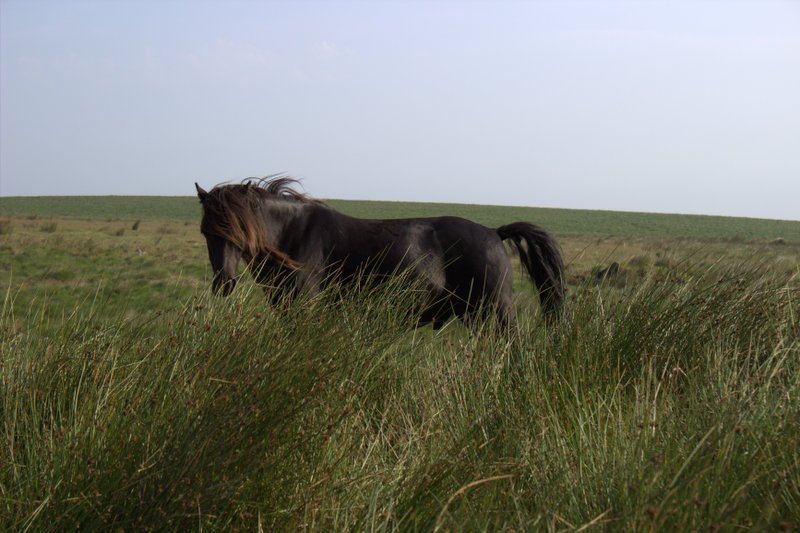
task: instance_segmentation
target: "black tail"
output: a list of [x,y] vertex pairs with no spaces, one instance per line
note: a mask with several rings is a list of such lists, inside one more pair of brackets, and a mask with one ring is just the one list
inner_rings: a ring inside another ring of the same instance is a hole
[[[562,278],[564,267],[559,246],[553,237],[543,229],[533,224],[522,222],[517,222],[500,227],[496,230],[501,240],[512,239],[519,253],[521,261],[538,290],[541,304],[547,316],[560,316],[564,298],[564,291]],[[527,246],[521,245],[523,240]]]

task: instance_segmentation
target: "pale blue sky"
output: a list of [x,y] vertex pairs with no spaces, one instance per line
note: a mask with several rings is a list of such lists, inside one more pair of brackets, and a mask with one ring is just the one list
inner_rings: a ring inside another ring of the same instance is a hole
[[89,1],[0,0],[0,195],[100,194],[191,195],[194,180],[207,187],[223,181],[284,171],[301,179],[310,194],[322,198],[430,201],[709,214],[800,220],[800,1],[425,1]]

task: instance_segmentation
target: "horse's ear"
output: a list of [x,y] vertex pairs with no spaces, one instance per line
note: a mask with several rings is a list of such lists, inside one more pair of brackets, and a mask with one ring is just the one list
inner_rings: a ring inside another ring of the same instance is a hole
[[202,203],[203,203],[208,195],[208,193],[195,182],[198,197]]

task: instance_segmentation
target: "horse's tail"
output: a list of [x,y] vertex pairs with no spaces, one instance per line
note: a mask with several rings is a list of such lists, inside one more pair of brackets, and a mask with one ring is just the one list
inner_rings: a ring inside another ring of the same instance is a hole
[[[553,236],[541,228],[533,224],[524,222],[517,222],[500,227],[496,230],[501,240],[512,239],[519,253],[521,261],[538,290],[541,304],[544,311],[548,316],[554,317],[560,315],[564,299],[563,276],[564,265],[559,246]],[[523,240],[526,246],[522,245]]]

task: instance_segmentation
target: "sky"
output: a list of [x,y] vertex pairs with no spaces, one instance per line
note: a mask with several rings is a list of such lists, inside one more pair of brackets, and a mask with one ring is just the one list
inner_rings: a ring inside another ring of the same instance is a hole
[[79,195],[193,195],[195,180],[207,189],[218,183],[284,172],[300,179],[305,190],[316,198],[421,201],[740,216],[800,220],[800,1],[606,0],[387,1],[0,0],[0,196]]

